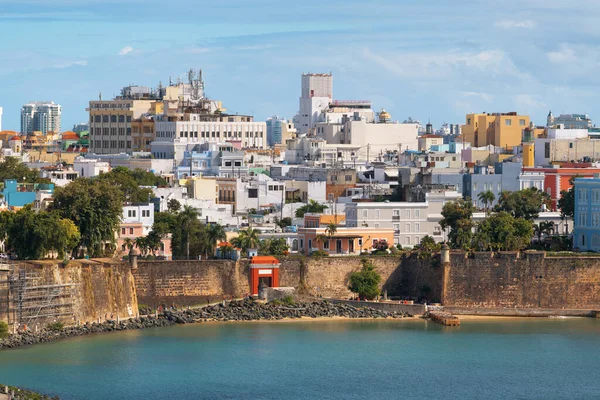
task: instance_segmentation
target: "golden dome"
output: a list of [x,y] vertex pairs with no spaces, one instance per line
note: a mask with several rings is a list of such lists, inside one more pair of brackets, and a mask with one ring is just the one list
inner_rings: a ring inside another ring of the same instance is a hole
[[387,122],[391,120],[391,115],[384,109],[383,108],[379,114],[379,122],[382,123]]

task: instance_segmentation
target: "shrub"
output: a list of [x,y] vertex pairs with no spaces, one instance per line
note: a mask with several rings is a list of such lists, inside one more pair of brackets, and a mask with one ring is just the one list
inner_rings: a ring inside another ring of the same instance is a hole
[[64,327],[64,323],[59,321],[55,321],[47,324],[46,329],[56,332],[62,331]]
[[8,337],[9,335],[9,333],[8,328],[9,330],[8,324],[4,321],[0,321],[0,339],[3,339]]
[[295,302],[293,296],[290,295],[283,297],[282,302],[286,305],[291,306],[295,305]]
[[317,250],[313,252],[312,251],[311,256],[316,257],[324,257],[329,256],[328,252],[327,252],[323,250]]
[[363,265],[361,271],[355,272],[350,276],[350,281],[349,290],[358,294],[361,298],[365,298],[371,300],[377,297],[380,293],[379,288],[379,284],[381,281],[381,276],[376,272],[373,263],[366,259],[361,260]]

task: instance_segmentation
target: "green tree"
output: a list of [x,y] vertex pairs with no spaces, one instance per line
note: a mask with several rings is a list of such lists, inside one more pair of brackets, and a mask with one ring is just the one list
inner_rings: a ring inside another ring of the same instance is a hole
[[199,214],[195,209],[189,206],[184,206],[184,208],[178,216],[178,221],[181,225],[182,229],[182,239],[185,244],[186,248],[186,259],[190,260],[190,245],[192,241],[192,237],[200,233],[200,229],[198,218]]
[[516,218],[523,218],[527,220],[532,221],[538,217],[543,205],[550,206],[550,199],[548,194],[535,188],[528,188],[519,191],[511,192],[506,191],[502,192],[498,200],[495,210],[508,212]]
[[326,235],[331,239],[337,232],[337,226],[334,222],[327,224],[327,226],[325,230]]
[[168,182],[162,177],[155,175],[154,173],[137,168],[138,169],[129,170],[128,168],[129,173],[134,179],[139,186],[148,186],[152,187],[154,186],[159,187],[163,186],[168,186]]
[[448,202],[443,206],[442,213],[443,218],[440,222],[440,226],[444,229],[449,228],[448,241],[453,248],[464,248],[470,244],[473,226],[472,219],[474,208],[471,200],[467,198],[454,201]]
[[169,201],[168,199],[167,206],[168,212],[175,213],[179,212],[181,208],[181,203],[176,199],[170,199]]
[[287,227],[292,225],[292,219],[289,217],[285,217],[280,220],[277,220],[276,222],[279,227],[283,229]]
[[141,237],[137,237],[134,241],[136,246],[140,252],[142,256],[146,256],[149,248],[147,238],[143,236],[139,236]]
[[78,228],[80,233],[79,247],[83,247],[87,250],[87,254],[93,257],[104,256],[104,246],[114,247],[115,241],[115,233],[119,227],[122,215],[123,194],[120,190],[108,181],[80,178],[65,186],[57,188],[54,193],[54,200],[49,210],[56,210],[62,218],[67,218],[73,221]]
[[538,224],[534,224],[533,227],[535,233],[538,239],[538,243],[541,243],[542,235],[544,234],[548,235],[553,231],[554,227],[554,222],[550,221],[542,221]]
[[163,236],[170,233],[173,233],[177,226],[177,213],[167,212],[156,212],[154,215],[154,222],[152,230],[157,232],[159,235]]
[[227,239],[227,236],[223,226],[217,223],[212,223],[207,228],[207,237],[208,241],[207,246],[207,252],[214,256],[216,247],[218,243]]
[[258,248],[260,230],[249,227],[248,229],[244,230],[240,230],[237,238],[232,239],[232,244],[237,247],[242,249],[242,251],[247,252],[248,249],[254,248]]
[[116,167],[109,172],[102,174],[92,179],[99,181],[107,182],[117,187],[122,193],[123,197],[123,201],[130,203],[147,203],[153,195],[152,189],[140,187],[140,185],[133,176],[132,171],[124,167]]
[[493,203],[495,199],[495,195],[494,194],[491,190],[487,190],[478,194],[478,198],[484,205],[486,212],[486,216],[489,212],[489,206]]
[[295,214],[296,218],[303,218],[306,213],[323,213],[325,209],[329,208],[325,205],[319,203],[314,200],[310,200],[309,203],[298,208],[296,210]]
[[349,290],[359,295],[359,297],[371,300],[375,298],[380,294],[379,285],[381,281],[381,276],[375,271],[375,267],[369,260],[363,259],[362,261],[362,268],[360,271],[352,273],[350,277],[350,281]]
[[7,248],[21,259],[41,259],[46,257],[51,252],[56,252],[59,258],[65,258],[77,245],[80,238],[78,229],[71,220],[61,218],[57,212],[47,212],[45,211],[37,213],[29,205],[16,212],[7,231]]
[[21,183],[48,183],[51,181],[44,178],[40,178],[38,169],[30,169],[16,157],[5,157],[4,161],[0,163],[0,182],[3,182],[8,179],[14,179]]
[[530,244],[533,233],[532,223],[524,218],[516,218],[506,211],[501,211],[488,217],[478,224],[474,245],[479,250],[498,250],[515,251],[524,249]]
[[132,250],[135,245],[135,241],[130,238],[125,238],[123,241],[123,243],[129,253]]

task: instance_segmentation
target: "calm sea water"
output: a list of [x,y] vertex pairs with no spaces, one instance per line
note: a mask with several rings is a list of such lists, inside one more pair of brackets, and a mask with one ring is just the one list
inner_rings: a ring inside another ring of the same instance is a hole
[[600,399],[600,320],[586,319],[508,319],[488,321],[463,321],[460,328],[447,328],[420,320],[324,322],[199,324],[99,335],[0,352],[0,381],[58,395],[66,399],[440,399]]

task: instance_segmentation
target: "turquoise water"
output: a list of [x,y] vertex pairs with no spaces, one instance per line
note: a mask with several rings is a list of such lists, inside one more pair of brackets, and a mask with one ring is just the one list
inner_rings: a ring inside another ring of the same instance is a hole
[[509,319],[488,321],[463,321],[460,328],[447,328],[419,320],[353,321],[344,322],[333,321],[278,323],[199,324],[97,335],[0,352],[0,382],[22,386],[69,399],[428,399],[600,399],[600,319]]

